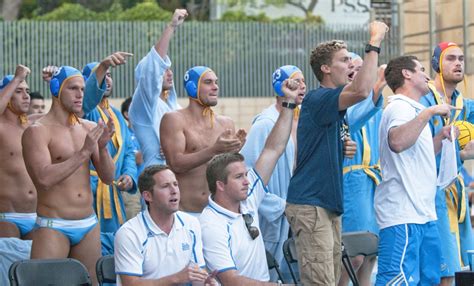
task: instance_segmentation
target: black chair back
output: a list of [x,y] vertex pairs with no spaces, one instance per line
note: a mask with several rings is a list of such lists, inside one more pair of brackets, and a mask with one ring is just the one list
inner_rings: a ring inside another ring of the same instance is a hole
[[114,260],[114,256],[112,255],[102,256],[97,262],[96,265],[96,272],[99,285],[103,285],[105,283],[116,283],[115,265]]
[[373,233],[365,231],[359,231],[357,232],[348,232],[342,234],[342,240],[348,255],[351,257],[358,256],[358,255],[369,256],[378,255],[378,236]]
[[266,251],[266,258],[269,271],[270,270],[275,269],[276,272],[280,281],[283,283],[285,283],[283,276],[280,270],[278,262],[276,260],[271,253],[267,250]]
[[14,263],[10,266],[9,273],[10,285],[15,286],[26,286],[33,285],[37,286],[50,285],[80,285],[87,286],[92,285],[92,283],[86,268],[82,263],[77,260],[69,258],[64,259],[41,259],[21,260]]
[[292,264],[297,263],[297,254],[296,249],[295,242],[293,237],[290,237],[284,242],[283,247],[283,251],[284,257],[289,269],[294,284],[298,284],[298,282],[299,282],[293,269]]
[[354,257],[359,255],[368,256],[373,256],[378,254],[378,236],[370,232],[364,231],[359,231],[355,232],[348,232],[342,234],[342,261],[345,268],[354,286],[359,286],[359,282],[349,257]]

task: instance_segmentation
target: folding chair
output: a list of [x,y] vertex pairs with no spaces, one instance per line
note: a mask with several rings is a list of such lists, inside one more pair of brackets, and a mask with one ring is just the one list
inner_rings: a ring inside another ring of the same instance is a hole
[[92,283],[87,270],[84,265],[77,260],[68,258],[66,259],[41,259],[21,260],[14,263],[10,266],[9,272],[10,286],[26,286],[33,285],[37,286],[56,285],[76,285],[91,286]]
[[278,279],[283,283],[285,283],[283,276],[280,270],[278,262],[276,260],[271,253],[267,250],[266,251],[266,258],[269,271],[270,270],[275,269],[276,272],[278,276]]
[[9,268],[8,274],[8,278],[11,286],[17,286],[18,284],[16,282],[15,278],[15,274],[16,268],[19,263],[19,261],[15,261],[17,262],[12,263]]
[[342,234],[342,256],[343,264],[354,286],[358,286],[359,284],[357,277],[350,261],[350,257],[354,257],[359,255],[368,256],[374,256],[378,254],[378,236],[370,232],[364,231],[359,231],[357,232],[348,232]]
[[298,280],[292,267],[292,263],[297,263],[297,256],[295,242],[293,237],[290,237],[284,242],[283,247],[283,251],[284,257],[289,269],[294,284],[298,284]]
[[112,255],[102,256],[97,262],[96,265],[96,272],[99,285],[103,285],[105,283],[116,283],[115,265],[114,260],[114,256]]

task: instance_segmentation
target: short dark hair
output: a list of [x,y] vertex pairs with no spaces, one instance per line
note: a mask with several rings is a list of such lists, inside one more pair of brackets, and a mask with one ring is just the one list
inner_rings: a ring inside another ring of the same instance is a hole
[[123,101],[121,105],[121,112],[124,117],[125,117],[124,113],[129,111],[129,109],[132,99],[132,97],[129,97]]
[[145,191],[151,191],[156,183],[153,177],[156,173],[166,170],[170,169],[171,168],[167,165],[151,165],[147,167],[146,167],[142,173],[140,175],[138,181],[138,185],[140,193],[142,193]]
[[210,161],[207,167],[206,172],[206,176],[210,192],[213,197],[216,192],[216,182],[221,181],[227,184],[227,177],[229,173],[227,166],[232,163],[237,162],[244,162],[244,157],[239,153],[224,153],[216,156]]
[[415,60],[419,59],[415,56],[407,55],[409,56],[401,56],[393,59],[388,63],[384,73],[387,84],[393,92],[404,85],[405,79],[402,72],[405,69],[410,71],[415,72],[416,65]]
[[44,100],[44,97],[38,92],[32,92],[29,94],[30,96],[31,101],[33,99],[37,99]]
[[320,83],[323,79],[324,74],[321,69],[321,65],[331,65],[334,54],[340,50],[348,48],[345,42],[340,40],[332,40],[330,41],[324,42],[317,45],[312,51],[310,57],[310,64],[313,72]]

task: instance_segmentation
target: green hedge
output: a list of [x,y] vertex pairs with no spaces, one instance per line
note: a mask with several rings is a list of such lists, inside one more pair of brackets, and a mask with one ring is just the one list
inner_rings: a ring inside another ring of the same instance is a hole
[[159,5],[154,2],[148,2],[140,3],[129,9],[123,10],[121,5],[117,2],[112,5],[110,9],[104,12],[96,12],[86,8],[79,4],[66,3],[54,10],[50,12],[40,16],[33,17],[33,20],[48,21],[129,21],[168,21],[172,15],[169,11],[162,9]]

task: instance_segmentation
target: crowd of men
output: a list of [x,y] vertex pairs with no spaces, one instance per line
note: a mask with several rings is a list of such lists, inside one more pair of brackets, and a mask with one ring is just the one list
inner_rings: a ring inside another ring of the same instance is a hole
[[[457,44],[444,42],[436,46],[432,60],[436,76],[432,83],[416,56],[400,56],[379,67],[378,58],[388,27],[382,22],[371,22],[369,28],[370,36],[363,58],[349,51],[345,42],[338,40],[320,43],[311,51],[310,65],[321,86],[308,92],[303,72],[294,65],[280,66],[271,76],[276,101],[255,117],[248,133],[242,129],[236,130],[232,119],[215,113],[212,108],[218,104],[219,88],[217,74],[207,66],[194,66],[185,73],[183,82],[189,101],[184,108],[178,104],[168,50],[171,39],[188,16],[186,10],[178,9],[148,54],[140,61],[135,70],[136,90],[123,104],[121,111],[108,104],[113,88],[112,68],[125,64],[130,53],[117,51],[98,62],[85,63],[82,71],[70,66],[44,67],[42,77],[50,87],[52,106],[47,113],[42,96],[31,92],[27,83],[30,69],[18,64],[14,74],[5,76],[0,83],[0,160],[9,163],[0,165],[0,237],[32,240],[30,258],[75,258],[83,263],[96,284],[95,264],[102,255],[114,254],[117,285],[276,285],[281,283],[267,269],[266,250],[282,265],[284,280],[291,283],[283,258],[282,244],[291,236],[295,240],[300,278],[303,285],[348,285],[349,279],[341,264],[341,232],[368,231],[379,235],[378,263],[376,285],[452,285],[455,272],[468,264],[467,250],[474,247],[465,185],[460,174],[447,186],[437,186],[437,173],[444,168],[441,157],[443,147],[453,141],[459,174],[464,161],[474,159],[474,142],[461,148],[456,139],[458,131],[452,124],[460,120],[474,123],[474,101],[463,97],[457,86],[464,78],[464,55]],[[370,285],[376,257],[353,257],[352,262],[361,285]],[[130,211],[128,204],[138,190],[141,197],[142,210]],[[382,92],[387,84],[393,93],[385,107]]]

